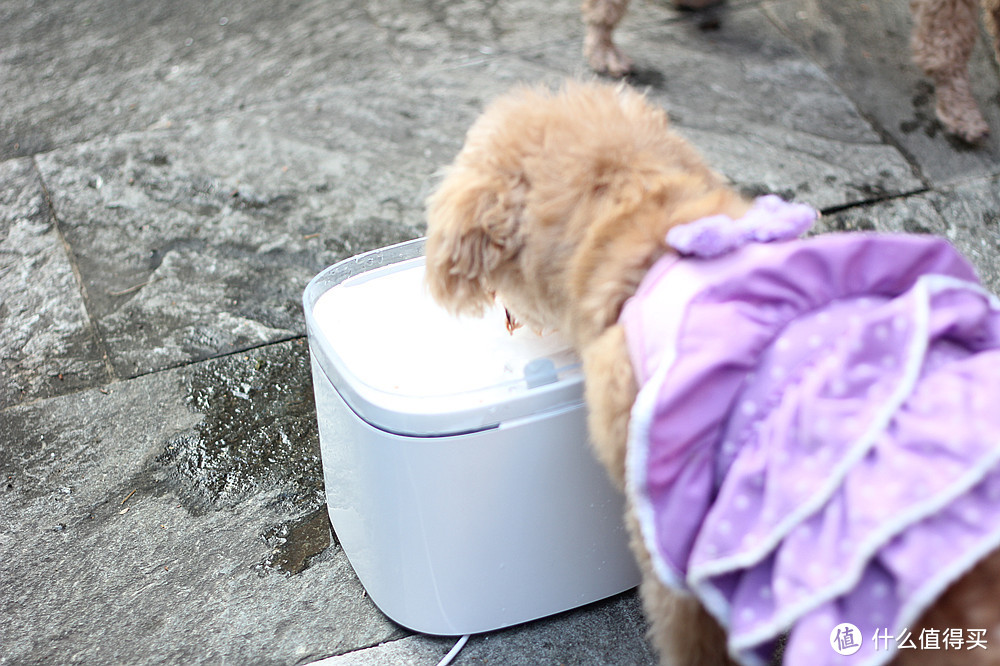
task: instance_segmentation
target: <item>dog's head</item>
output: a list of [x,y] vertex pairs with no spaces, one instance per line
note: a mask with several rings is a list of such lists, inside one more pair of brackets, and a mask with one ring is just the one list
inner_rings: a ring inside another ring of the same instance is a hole
[[537,329],[562,328],[579,346],[615,321],[621,306],[652,261],[666,250],[664,236],[670,225],[746,205],[704,163],[693,148],[669,129],[666,112],[648,103],[642,95],[623,85],[570,82],[557,92],[541,88],[520,88],[496,100],[470,128],[463,148],[428,201],[427,279],[431,295],[452,312],[478,314],[497,296],[517,320]]

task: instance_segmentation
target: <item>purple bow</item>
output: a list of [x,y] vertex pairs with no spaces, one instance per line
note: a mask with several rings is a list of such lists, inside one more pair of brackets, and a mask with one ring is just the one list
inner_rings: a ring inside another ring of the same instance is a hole
[[681,254],[709,258],[729,252],[751,242],[765,242],[794,239],[800,236],[809,229],[818,217],[818,212],[810,206],[786,202],[776,195],[766,195],[756,199],[748,212],[741,218],[734,220],[725,215],[710,216],[670,229],[667,235],[667,243]]

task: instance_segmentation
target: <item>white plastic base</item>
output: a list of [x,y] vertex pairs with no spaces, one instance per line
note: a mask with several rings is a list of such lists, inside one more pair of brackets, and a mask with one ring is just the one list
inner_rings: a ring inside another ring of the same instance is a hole
[[399,436],[372,427],[349,408],[317,362],[314,349],[313,374],[329,513],[338,538],[369,596],[386,615],[406,628],[430,634],[457,635],[490,631],[567,610],[619,593],[638,584],[640,576],[628,547],[623,521],[624,503],[589,450],[583,403],[535,415],[475,433],[437,437]]

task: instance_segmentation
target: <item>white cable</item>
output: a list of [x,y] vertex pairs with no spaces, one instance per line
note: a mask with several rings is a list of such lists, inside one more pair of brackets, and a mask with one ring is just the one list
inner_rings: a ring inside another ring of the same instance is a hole
[[456,643],[448,653],[438,662],[437,666],[448,666],[463,647],[469,639],[470,635],[463,635]]

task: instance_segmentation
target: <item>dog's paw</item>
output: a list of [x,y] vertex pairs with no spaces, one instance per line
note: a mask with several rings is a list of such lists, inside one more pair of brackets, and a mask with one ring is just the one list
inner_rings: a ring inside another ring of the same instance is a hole
[[937,100],[936,107],[936,115],[948,133],[970,144],[977,144],[989,135],[989,127],[982,115],[976,102],[971,93],[967,81],[956,81],[954,82],[939,82],[936,91]]
[[605,34],[601,31],[589,31],[586,37],[584,47],[584,54],[592,70],[598,73],[622,78],[633,70],[633,61],[613,43],[609,34]]
[[979,112],[965,114],[959,117],[945,113],[939,108],[936,113],[948,133],[969,144],[975,145],[980,143],[988,137],[990,133],[989,127]]

